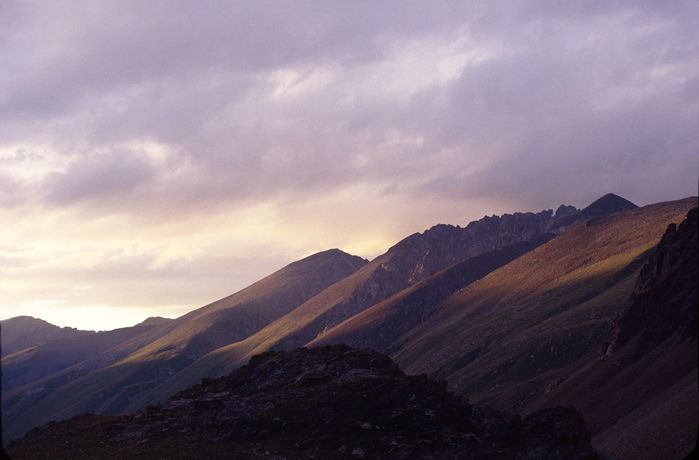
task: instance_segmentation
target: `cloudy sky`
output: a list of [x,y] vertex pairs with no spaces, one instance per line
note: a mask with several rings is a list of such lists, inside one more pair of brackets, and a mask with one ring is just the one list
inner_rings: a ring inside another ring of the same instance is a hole
[[61,325],[100,330],[128,326],[154,315],[175,317],[236,291],[301,257],[334,247],[371,259],[404,237],[439,223],[464,224],[487,215],[555,208],[563,203],[581,208],[610,191],[641,205],[696,195],[699,175],[699,2],[695,0],[543,1],[204,1],[0,0],[0,319],[27,314]]

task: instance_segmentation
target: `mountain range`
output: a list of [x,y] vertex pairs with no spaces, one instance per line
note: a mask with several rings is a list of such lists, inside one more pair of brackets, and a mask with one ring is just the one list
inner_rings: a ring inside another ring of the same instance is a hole
[[58,328],[36,319],[21,316],[0,322],[2,341],[2,419],[3,443],[19,437],[35,426],[85,413],[128,414],[162,402],[204,380],[228,375],[261,353],[338,344],[371,349],[391,357],[408,375],[424,374],[447,385],[448,390],[478,404],[528,414],[553,405],[573,405],[581,411],[590,430],[593,447],[618,453],[619,458],[680,458],[696,444],[697,405],[697,304],[696,265],[696,215],[697,197],[640,207],[610,193],[581,210],[562,205],[556,210],[490,216],[461,227],[441,224],[407,237],[370,262],[334,249],[297,261],[245,289],[173,320],[151,319],[131,328],[100,332]]

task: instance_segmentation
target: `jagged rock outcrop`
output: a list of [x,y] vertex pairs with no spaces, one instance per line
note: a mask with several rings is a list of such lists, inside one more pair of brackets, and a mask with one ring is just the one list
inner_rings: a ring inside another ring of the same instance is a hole
[[696,340],[698,331],[697,327],[699,306],[697,280],[699,275],[698,211],[695,207],[687,215],[680,225],[670,224],[658,245],[651,260],[642,267],[633,292],[626,307],[614,322],[611,337],[606,352],[607,356],[628,341],[635,335],[640,334],[636,347],[635,360],[638,360],[674,333],[680,332],[680,343],[690,337]]
[[[361,268],[355,276],[343,280],[342,296],[329,300],[323,299],[323,312],[302,328],[287,336],[274,345],[275,350],[288,350],[303,346],[313,340],[325,331],[433,275],[453,265],[482,254],[495,251],[519,243],[526,242],[546,234],[553,220],[552,210],[535,213],[517,213],[500,216],[487,216],[464,227],[442,224],[437,225],[421,233],[416,233],[402,240],[383,254]],[[315,311],[322,307],[314,305],[301,306]]]
[[437,459],[525,459],[588,460],[610,458],[592,451],[589,435],[581,414],[571,407],[555,407],[541,410],[523,419],[518,415],[470,405],[467,400],[446,391],[444,384],[428,380],[425,376],[407,376],[389,358],[376,352],[339,345],[258,355],[227,377],[209,380],[177,394],[164,403],[130,415],[114,416],[83,415],[34,429],[21,440],[11,442],[6,451],[16,460],[31,458],[50,452],[55,459],[95,456],[106,458],[195,458],[298,459],[312,458]]

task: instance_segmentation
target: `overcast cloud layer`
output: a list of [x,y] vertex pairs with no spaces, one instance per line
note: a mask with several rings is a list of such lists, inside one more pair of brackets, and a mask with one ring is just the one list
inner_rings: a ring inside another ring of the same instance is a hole
[[443,223],[464,225],[487,214],[548,209],[564,204],[582,207],[610,191],[641,205],[696,195],[699,170],[699,46],[697,1],[511,1],[433,2],[345,1],[3,1],[0,9],[0,318],[29,314],[62,325],[102,330],[134,324],[152,315],[177,316],[236,291],[299,258],[333,246],[370,259],[409,234]]

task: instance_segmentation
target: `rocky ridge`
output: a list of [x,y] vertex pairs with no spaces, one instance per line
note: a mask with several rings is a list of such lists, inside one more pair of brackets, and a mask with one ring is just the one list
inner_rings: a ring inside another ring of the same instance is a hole
[[[364,277],[361,283],[354,285],[352,294],[329,308],[307,325],[275,344],[273,348],[277,350],[288,350],[306,345],[333,327],[402,291],[449,267],[480,255],[497,252],[514,245],[531,242],[529,251],[546,240],[541,237],[559,235],[575,225],[587,219],[637,207],[636,205],[614,194],[607,194],[580,211],[572,206],[561,205],[555,213],[550,209],[535,213],[531,212],[486,216],[463,227],[444,224],[438,224],[423,232],[410,235],[392,247],[383,255],[373,260],[358,271],[358,277]],[[469,283],[485,275],[487,271],[470,269],[474,273],[478,272],[479,276],[470,276]],[[342,282],[353,283],[354,279],[349,277]]]
[[428,380],[425,376],[407,376],[390,358],[376,352],[337,345],[310,349],[303,348],[285,352],[269,352],[253,357],[249,363],[223,378],[207,380],[175,395],[162,404],[154,405],[130,415],[108,416],[85,415],[33,429],[20,440],[11,442],[6,451],[16,460],[32,458],[51,452],[51,459],[73,458],[77,455],[119,458],[205,458],[290,459],[320,458],[431,459],[553,459],[600,460],[613,458],[591,448],[589,435],[581,414],[571,407],[558,407],[543,409],[523,419],[518,415],[470,405],[466,399],[445,391],[446,384]]

